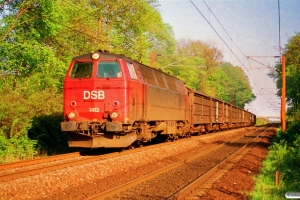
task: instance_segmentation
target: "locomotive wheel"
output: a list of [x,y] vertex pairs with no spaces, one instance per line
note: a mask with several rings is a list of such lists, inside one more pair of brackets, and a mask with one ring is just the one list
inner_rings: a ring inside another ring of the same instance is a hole
[[166,140],[166,142],[173,142],[174,138],[174,135],[170,134],[170,136],[169,134]]
[[126,148],[130,149],[134,149],[135,147],[135,145],[133,144],[130,145]]
[[138,141],[138,143],[137,141],[135,146],[138,147],[143,147],[143,142],[142,141]]

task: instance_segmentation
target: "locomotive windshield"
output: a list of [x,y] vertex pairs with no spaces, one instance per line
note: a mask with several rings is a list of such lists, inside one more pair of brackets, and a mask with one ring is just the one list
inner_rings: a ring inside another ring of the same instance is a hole
[[75,61],[74,65],[73,66],[70,74],[70,78],[88,78],[92,77],[93,65],[93,63],[91,62],[83,62]]
[[97,77],[102,78],[109,78],[107,77],[114,78],[118,78],[122,76],[122,71],[121,73],[120,67],[118,62],[99,62],[98,65],[97,73]]

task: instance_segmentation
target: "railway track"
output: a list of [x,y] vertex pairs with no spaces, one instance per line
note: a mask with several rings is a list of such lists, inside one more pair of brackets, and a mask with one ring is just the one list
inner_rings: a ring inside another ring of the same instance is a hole
[[170,197],[168,200],[178,200],[183,199],[188,200],[192,200],[201,198],[201,196],[205,194],[205,190],[211,187],[211,185],[223,175],[236,163],[247,153],[249,149],[255,145],[256,143],[260,141],[260,137],[264,135],[273,125],[270,125],[272,126],[266,128],[266,130],[265,130],[247,143],[241,148],[235,152],[230,156],[221,162],[204,174]]
[[91,196],[86,199],[109,199],[107,200],[123,199],[183,199],[187,198],[194,199],[199,197],[199,190],[196,189],[196,193],[194,194],[190,191],[195,191],[195,188],[199,188],[201,184],[208,180],[208,177],[212,177],[213,172],[217,175],[213,177],[218,177],[218,173],[215,172],[222,166],[225,166],[226,160],[233,159],[238,153],[241,158],[242,149],[246,149],[255,138],[264,133],[265,128],[261,128],[257,131],[234,139],[229,142],[225,142],[203,152],[201,152],[186,159],[175,163],[166,167],[134,180],[104,192]]
[[[81,152],[76,152],[72,153],[35,159],[16,162],[5,164],[0,164],[0,182],[10,181],[11,180],[47,172],[55,170],[63,169],[64,168],[78,165],[96,161],[112,158],[118,156],[122,156],[128,154],[134,153],[160,147],[166,145],[166,143],[161,143],[149,146],[145,146],[142,148],[132,149],[120,152],[115,152],[102,155],[86,156],[81,156]],[[201,135],[203,136],[199,136],[191,138],[185,138],[175,142],[183,142],[187,140],[191,140],[203,137],[206,137],[206,135]],[[216,132],[214,136],[219,136]]]
[[[87,162],[71,167],[64,167],[59,170],[46,170],[44,174],[37,171],[31,175],[0,182],[1,191],[1,195],[8,199],[21,199],[25,196],[31,199],[84,199],[90,196],[110,189],[145,175],[183,159],[187,158],[191,155],[216,146],[222,142],[230,140],[238,135],[242,135],[246,132],[253,131],[257,129],[256,127],[248,127],[246,128],[236,129],[228,131],[217,132],[212,134],[206,134],[178,140],[175,142],[158,144],[116,153],[113,155],[92,156],[97,160],[91,162]],[[88,155],[72,159],[87,159]],[[58,161],[47,162],[50,166]],[[47,164],[43,163],[36,165],[41,167]],[[32,166],[22,168],[23,170],[34,167]],[[69,158],[62,161],[67,163]],[[14,168],[13,171],[18,168]]]
[[46,157],[34,159],[21,161],[4,164],[1,164],[0,167],[0,171],[1,171],[14,168],[19,168],[28,166],[33,165],[40,164],[42,163],[54,161],[61,160],[69,158],[77,157],[80,156],[80,152],[73,152],[75,153],[71,153],[59,155]]

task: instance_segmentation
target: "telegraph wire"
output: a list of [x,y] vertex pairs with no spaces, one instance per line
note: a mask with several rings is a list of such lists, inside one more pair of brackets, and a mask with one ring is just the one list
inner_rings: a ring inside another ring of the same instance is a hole
[[245,57],[246,57],[244,54],[234,41],[224,27],[215,15],[208,5],[205,0],[203,0],[203,1],[209,10],[218,22],[219,24],[223,29],[228,36],[234,44]]
[[[242,54],[244,57],[249,58],[247,57],[246,56],[239,47],[234,41],[232,38],[221,23],[213,12],[208,5],[205,0],[203,0],[203,1],[209,10],[212,14],[219,24],[223,29],[227,35],[238,49]],[[256,86],[259,90],[260,87],[258,87],[259,85],[254,75],[253,75],[253,71],[252,74],[248,70],[244,65],[245,64],[241,63],[244,67],[246,71],[247,71],[250,76],[253,76],[253,81]],[[250,64],[249,62],[250,68],[252,68],[252,66]],[[231,50],[232,52],[231,48],[227,47]],[[261,94],[261,91],[260,92]]]
[[202,16],[211,27],[218,36],[223,42],[232,53],[236,58],[242,65],[244,68],[249,74],[252,79],[253,79],[251,75],[248,71],[244,64],[241,61],[237,56],[228,45],[220,35],[211,24],[203,14],[194,3],[192,0],[189,1],[193,4],[196,9]]
[[281,60],[281,39],[280,34],[281,30],[279,29],[281,29],[280,18],[280,0],[278,0],[278,15],[279,25],[278,29],[279,35],[279,48],[280,62]]
[[[259,92],[264,98],[264,99],[267,98],[263,95],[258,83],[254,75],[252,75],[241,61],[228,45],[216,30],[203,14],[194,3],[192,0],[190,0],[190,1],[196,9],[206,21],[210,26],[213,30],[223,42],[232,53],[235,57],[242,65],[242,66],[246,71],[249,75],[249,76],[252,80],[254,84],[257,88]],[[223,26],[220,24],[226,33],[227,33],[231,40],[238,48],[241,52],[245,58],[247,58],[243,52],[240,49],[229,35]],[[247,59],[249,63],[251,69],[251,66],[249,60],[250,59]],[[215,17],[219,23],[220,23],[218,19]],[[210,11],[211,12],[212,12],[210,8],[208,7]],[[207,6],[208,6],[204,0],[203,0]],[[215,16],[213,13],[212,14]]]
[[[215,29],[208,20],[202,13],[198,8],[193,2],[192,0],[189,1],[193,4],[196,9],[202,16],[211,27],[218,36],[228,48],[233,54],[240,63],[242,63],[241,61],[232,50],[224,40]],[[245,67],[243,64],[242,65]]]

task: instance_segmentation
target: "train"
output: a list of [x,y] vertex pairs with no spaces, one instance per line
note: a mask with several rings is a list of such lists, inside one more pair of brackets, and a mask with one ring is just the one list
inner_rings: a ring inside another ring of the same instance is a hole
[[115,54],[105,51],[98,50],[94,52],[77,56],[72,59],[64,80],[64,120],[61,124],[61,130],[66,134],[69,147],[78,147],[91,149],[96,148],[123,148],[142,145],[157,138],[163,138],[167,140],[175,140],[181,137],[187,137],[199,134],[255,125],[256,117],[253,113],[221,100],[187,87],[183,81],[166,73],[159,69],[150,67],[123,55]]

